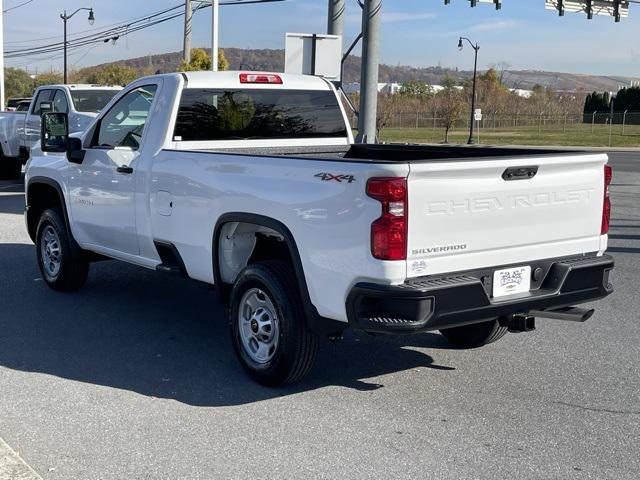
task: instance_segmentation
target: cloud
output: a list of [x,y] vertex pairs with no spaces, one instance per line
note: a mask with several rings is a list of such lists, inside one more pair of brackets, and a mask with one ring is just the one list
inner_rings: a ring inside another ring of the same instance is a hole
[[472,26],[467,30],[474,32],[488,32],[500,30],[511,29],[516,28],[521,26],[520,22],[515,21],[511,20],[504,20],[500,21],[495,21],[479,23]]

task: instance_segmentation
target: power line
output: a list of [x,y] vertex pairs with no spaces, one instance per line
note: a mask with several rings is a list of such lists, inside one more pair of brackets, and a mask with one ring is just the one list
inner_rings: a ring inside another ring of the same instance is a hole
[[[175,10],[182,9],[185,4],[181,4],[174,7],[142,17],[133,20],[102,31],[79,37],[67,42],[67,46],[68,50],[76,49],[83,46],[125,36],[144,29],[149,28],[184,15],[182,11],[176,13]],[[19,48],[5,51],[5,58],[9,59],[14,58],[30,56],[59,51],[64,48],[64,42],[56,42],[50,44],[31,47]],[[287,0],[224,0],[220,5],[241,5],[280,2]],[[211,7],[211,5],[204,2],[199,2],[200,4],[194,8],[194,13],[200,10]]]
[[33,0],[26,0],[24,2],[12,7],[3,10],[3,13],[6,13],[19,8],[33,2]]
[[[183,5],[179,5],[174,7],[157,12],[122,23],[115,24],[110,28],[79,37],[67,42],[68,46],[72,46],[80,42],[92,40],[102,40],[106,37],[111,36],[121,30],[131,28],[138,28],[138,26],[148,27],[157,24],[158,20],[157,17],[165,21],[181,15],[169,13],[179,8]],[[45,52],[50,49],[59,49],[64,47],[64,41],[33,47],[24,47],[5,51],[5,57],[16,56],[13,54],[32,52]],[[144,24],[145,21],[150,23]]]
[[[114,27],[137,21],[146,19],[152,16],[168,12],[183,7],[181,4],[167,9],[142,16],[119,21],[117,22],[100,27],[102,29],[110,27]],[[15,45],[31,43],[35,43],[35,42],[60,38],[60,35],[52,35],[54,36],[41,37],[33,39],[8,42],[3,42],[7,45]],[[82,30],[68,35],[68,37],[74,37],[89,32],[93,32],[97,30],[97,28],[89,28],[91,29]]]

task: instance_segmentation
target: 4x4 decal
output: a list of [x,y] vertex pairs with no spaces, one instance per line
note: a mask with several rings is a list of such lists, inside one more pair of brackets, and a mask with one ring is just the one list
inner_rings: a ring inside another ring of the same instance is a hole
[[323,181],[336,181],[340,183],[344,182],[351,183],[355,181],[355,177],[352,175],[341,174],[337,175],[328,173],[319,173],[313,176],[319,178]]

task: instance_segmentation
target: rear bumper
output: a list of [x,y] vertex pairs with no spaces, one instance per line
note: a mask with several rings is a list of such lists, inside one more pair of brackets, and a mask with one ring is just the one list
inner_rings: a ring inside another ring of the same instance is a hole
[[610,255],[598,256],[594,255],[529,262],[534,276],[529,293],[494,300],[491,296],[493,271],[510,265],[458,273],[448,276],[429,276],[412,279],[401,285],[383,285],[371,283],[360,283],[355,285],[349,295],[346,304],[350,327],[376,333],[407,333],[436,330],[476,323],[504,316],[527,313],[531,310],[545,310],[574,305],[605,297],[614,291],[609,278],[614,265],[613,259]]

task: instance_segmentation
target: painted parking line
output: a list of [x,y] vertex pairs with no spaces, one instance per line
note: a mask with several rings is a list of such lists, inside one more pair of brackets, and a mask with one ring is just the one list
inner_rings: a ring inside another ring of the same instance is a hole
[[0,480],[43,480],[41,476],[36,473],[26,462],[0,438]]

